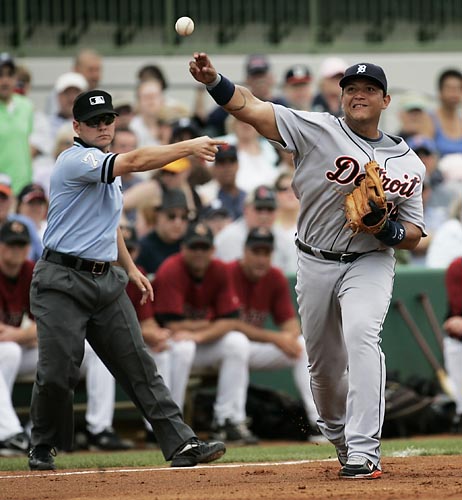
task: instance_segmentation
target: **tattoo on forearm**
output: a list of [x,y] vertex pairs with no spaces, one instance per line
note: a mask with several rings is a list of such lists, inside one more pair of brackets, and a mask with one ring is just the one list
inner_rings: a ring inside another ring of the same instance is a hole
[[234,107],[235,106],[227,106],[226,109],[230,112],[236,112],[242,110],[246,105],[246,97],[244,94],[241,89],[238,89],[239,94],[242,96],[243,101],[242,105]]

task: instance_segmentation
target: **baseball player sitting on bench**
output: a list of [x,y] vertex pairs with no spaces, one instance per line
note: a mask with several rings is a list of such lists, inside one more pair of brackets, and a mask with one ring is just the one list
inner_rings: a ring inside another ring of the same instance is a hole
[[[289,290],[288,280],[278,268],[271,266],[271,261],[274,244],[273,234],[266,228],[255,228],[250,231],[246,240],[242,259],[228,264],[234,287],[241,303],[240,318],[235,328],[247,335],[250,340],[250,349],[249,368],[257,370],[270,370],[293,366],[294,379],[306,411],[312,434],[318,434],[317,420],[318,416],[311,392],[306,349],[299,322],[296,316]],[[265,328],[266,321],[271,318],[280,331],[269,330]]]
[[156,298],[154,303],[155,317],[159,324],[171,330],[173,340],[193,340],[196,344],[196,353],[193,363],[193,368],[205,368],[218,369],[218,380],[212,427],[214,438],[247,444],[255,444],[257,439],[246,426],[245,404],[247,395],[248,377],[249,341],[244,334],[233,329],[234,319],[238,317],[239,300],[235,292],[225,263],[213,258],[214,249],[212,231],[202,222],[189,226],[182,244],[181,252],[166,259],[159,267],[153,284]]

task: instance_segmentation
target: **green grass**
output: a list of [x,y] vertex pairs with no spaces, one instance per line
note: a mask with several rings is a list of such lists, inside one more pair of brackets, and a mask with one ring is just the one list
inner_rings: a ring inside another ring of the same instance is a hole
[[[223,463],[271,462],[297,460],[336,458],[333,446],[329,444],[297,443],[292,444],[251,446],[245,447],[229,447],[227,453],[219,462]],[[58,469],[90,469],[124,467],[142,467],[167,466],[160,451],[137,450],[120,453],[99,453],[79,452],[67,454],[61,452],[56,459]],[[462,437],[433,436],[429,437],[409,439],[383,440],[382,449],[383,456],[448,455],[462,454]],[[27,458],[0,458],[0,471],[16,471],[27,470]]]

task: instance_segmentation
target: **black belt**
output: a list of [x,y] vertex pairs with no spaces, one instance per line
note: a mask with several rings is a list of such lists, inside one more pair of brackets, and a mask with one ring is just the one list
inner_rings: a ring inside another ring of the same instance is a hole
[[319,250],[319,253],[315,252],[312,247],[302,242],[298,239],[296,239],[296,244],[299,249],[305,253],[309,254],[316,257],[322,256],[326,260],[334,261],[338,261],[346,263],[349,263],[354,261],[365,253],[356,253],[352,252],[348,253],[340,253],[323,250]]
[[110,266],[110,262],[104,261],[96,261],[84,259],[74,256],[54,251],[49,249],[45,249],[42,255],[42,259],[54,263],[66,266],[80,271],[87,271],[96,275],[101,275],[107,272]]

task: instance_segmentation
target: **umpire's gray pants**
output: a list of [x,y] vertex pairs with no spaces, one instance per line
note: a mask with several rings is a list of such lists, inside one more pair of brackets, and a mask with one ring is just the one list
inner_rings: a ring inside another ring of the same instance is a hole
[[125,291],[128,277],[122,268],[113,265],[104,275],[97,275],[41,260],[35,266],[30,295],[32,312],[37,323],[39,354],[36,379],[33,390],[31,406],[32,430],[32,446],[44,444],[67,450],[72,448],[74,427],[73,420],[73,401],[74,389],[79,379],[79,368],[83,358],[85,338],[152,426],[165,458],[169,460],[178,448],[196,434],[184,423],[180,410],[173,401],[143,341],[135,311]]

